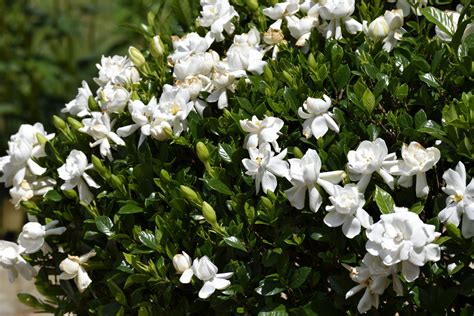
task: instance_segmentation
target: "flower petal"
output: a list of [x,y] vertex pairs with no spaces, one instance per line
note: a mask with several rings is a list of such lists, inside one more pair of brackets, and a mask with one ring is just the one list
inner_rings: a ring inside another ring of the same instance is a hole
[[205,281],[203,285],[198,294],[198,296],[202,299],[206,299],[215,292],[215,287],[212,282],[208,281]]

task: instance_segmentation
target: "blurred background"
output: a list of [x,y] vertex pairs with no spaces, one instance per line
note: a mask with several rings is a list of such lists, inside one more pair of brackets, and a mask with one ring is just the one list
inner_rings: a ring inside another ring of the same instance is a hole
[[[82,80],[86,80],[94,91],[95,87],[92,79],[97,73],[96,65],[102,55],[126,55],[129,45],[144,48],[143,36],[138,32],[141,23],[145,22],[149,11],[168,14],[169,10],[161,11],[167,0],[0,0],[0,157],[5,155],[10,135],[16,133],[20,124],[42,122],[48,131],[52,131],[51,116],[58,113],[65,103],[74,98]],[[0,316],[29,315],[32,311],[18,303],[16,292],[34,293],[34,285],[19,278],[13,285],[8,282],[6,270],[0,268]],[[0,240],[16,241],[17,236],[25,220],[25,214],[20,210],[15,210],[9,202],[8,190],[0,183]]]

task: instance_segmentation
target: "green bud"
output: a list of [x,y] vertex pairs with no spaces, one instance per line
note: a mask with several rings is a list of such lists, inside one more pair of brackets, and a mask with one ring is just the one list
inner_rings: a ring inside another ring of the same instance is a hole
[[211,205],[204,201],[202,204],[202,214],[208,223],[212,225],[213,226],[217,226],[217,220],[215,211]]
[[155,21],[155,13],[154,13],[151,11],[149,11],[147,15],[147,21],[149,26],[153,26]]
[[150,44],[150,51],[153,57],[157,58],[162,56],[165,54],[165,50],[164,45],[159,35],[157,35],[153,37]]
[[121,179],[117,176],[113,174],[112,174],[110,178],[111,183],[113,187],[117,189],[121,189],[123,187],[123,183]]
[[272,82],[273,80],[273,74],[271,68],[266,64],[263,69],[264,71],[263,76],[264,74],[264,80],[268,83]]
[[203,201],[201,197],[192,189],[189,187],[182,185],[180,185],[180,191],[183,197],[184,198],[189,202],[199,207],[202,205]]
[[246,4],[248,8],[252,11],[256,11],[259,7],[258,0],[246,0]]
[[38,209],[37,205],[34,202],[30,201],[22,201],[21,204],[24,208],[34,210],[38,210]]
[[138,49],[133,46],[130,46],[128,52],[130,59],[137,68],[141,68],[146,62],[145,58],[142,53]]
[[274,193],[270,191],[267,191],[267,197],[273,204],[276,200],[276,197]]
[[293,149],[293,154],[295,157],[296,158],[301,159],[304,155],[301,150],[297,147],[295,146]]
[[308,63],[309,67],[313,70],[316,71],[317,67],[317,63],[315,59],[313,54],[311,52],[308,56]]
[[88,97],[88,106],[89,110],[94,111],[99,111],[100,109],[100,108],[95,99],[92,95]]
[[171,182],[172,180],[170,175],[165,169],[161,169],[160,172],[160,179],[165,182]]
[[95,170],[105,179],[109,178],[109,171],[102,162],[101,159],[94,155],[92,155],[91,158],[91,160]]
[[67,120],[67,122],[71,125],[74,130],[77,130],[83,127],[83,124],[77,120],[71,117],[68,117]]
[[261,201],[263,208],[267,211],[268,211],[272,210],[274,206],[270,199],[264,196],[261,196]]
[[44,135],[40,133],[36,133],[36,138],[40,145],[45,145],[48,141],[48,140]]
[[72,200],[76,200],[78,196],[76,191],[72,189],[68,189],[70,190],[64,190],[62,191],[63,193],[66,197],[67,198]]
[[293,79],[293,78],[288,72],[284,70],[282,73],[285,80],[288,84],[292,84],[294,80]]
[[62,130],[66,129],[67,126],[64,120],[58,116],[54,115],[53,116],[53,123],[56,128]]
[[206,145],[202,142],[198,142],[196,145],[196,150],[199,160],[203,163],[207,163],[209,160],[209,152]]

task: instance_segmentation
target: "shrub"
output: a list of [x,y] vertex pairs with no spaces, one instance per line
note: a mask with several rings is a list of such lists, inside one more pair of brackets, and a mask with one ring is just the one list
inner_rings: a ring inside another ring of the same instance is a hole
[[[36,285],[44,299],[21,294],[19,299],[35,308],[56,313],[166,315],[199,314],[294,315],[376,313],[392,314],[435,313],[472,314],[468,300],[473,295],[472,256],[473,216],[472,146],[474,102],[472,87],[474,37],[470,1],[454,13],[448,0],[434,8],[423,1],[359,1],[288,1],[276,4],[272,1],[202,0],[197,25],[181,38],[155,36],[161,23],[151,15],[143,34],[151,47],[141,50],[131,46],[128,57],[103,57],[95,81],[99,87],[95,94],[86,83],[64,110],[68,118],[54,117],[55,134],[46,133],[40,124],[22,126],[9,143],[8,155],[1,158],[2,181],[10,188],[13,203],[28,210],[31,222],[25,225],[17,243],[1,242],[0,261],[13,278],[19,273],[28,278],[36,274]],[[193,14],[182,6],[178,13]]]

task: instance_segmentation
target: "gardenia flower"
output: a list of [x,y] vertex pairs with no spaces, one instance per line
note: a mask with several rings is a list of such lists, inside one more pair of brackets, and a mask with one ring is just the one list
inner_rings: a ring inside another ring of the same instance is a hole
[[[88,134],[94,138],[95,142],[90,143],[90,147],[94,147],[100,144],[100,152],[103,157],[107,157],[111,162],[113,159],[111,149],[113,144],[124,146],[125,142],[114,132],[112,132],[112,128],[115,122],[115,121],[110,122],[110,117],[108,113],[92,112],[92,118],[88,118],[83,120],[82,122],[84,126],[78,131]],[[112,144],[109,142],[112,141]]]
[[321,25],[320,30],[327,39],[335,37],[336,41],[342,39],[342,34],[341,23],[343,23],[347,31],[351,34],[355,34],[362,30],[362,25],[357,21],[350,17],[355,9],[355,0],[321,0],[316,6],[320,17],[324,20],[328,20],[329,24],[326,23]]
[[190,257],[186,252],[182,251],[182,254],[176,254],[173,258],[173,265],[176,270],[178,274],[182,274],[179,280],[181,283],[186,284],[190,283],[193,275],[192,262]]
[[200,3],[202,7],[201,15],[198,19],[199,24],[204,27],[210,27],[210,37],[216,41],[216,42],[220,42],[224,40],[223,32],[225,30],[227,34],[231,34],[234,32],[235,28],[234,24],[231,22],[234,17],[239,17],[233,6],[231,6],[228,0],[201,0]]
[[155,119],[151,128],[152,136],[156,137],[158,131],[163,121],[166,127],[171,127],[174,135],[179,136],[186,127],[186,119],[188,115],[193,108],[193,103],[189,101],[189,91],[185,89],[181,89],[170,85],[166,85],[163,87],[163,91],[158,104],[158,111],[155,112]]
[[129,102],[128,109],[135,124],[128,125],[117,129],[117,134],[121,137],[127,137],[129,136],[139,129],[141,132],[139,140],[138,147],[140,147],[143,142],[151,133],[151,123],[153,122],[155,113],[158,109],[158,105],[155,97],[152,97],[148,104],[146,105],[140,100],[134,100]]
[[207,97],[206,101],[211,102],[217,102],[218,108],[222,109],[228,106],[228,101],[227,90],[234,92],[236,86],[235,82],[237,77],[241,77],[246,75],[245,71],[235,72],[231,72],[229,69],[229,65],[227,61],[219,61],[215,66],[211,75],[211,81],[212,91],[208,97]]
[[86,271],[85,268],[87,261],[92,257],[96,255],[96,253],[93,249],[92,251],[79,257],[70,255],[60,263],[59,267],[62,272],[58,277],[61,280],[68,280],[73,279],[80,293],[84,292],[84,291],[92,282],[92,281]]
[[334,115],[332,113],[328,113],[328,111],[331,106],[331,99],[327,95],[323,95],[324,100],[322,99],[317,99],[309,97],[307,99],[303,104],[303,107],[298,108],[298,115],[305,120],[303,124],[303,135],[307,138],[313,136],[317,139],[325,135],[329,128],[330,129],[337,133],[339,132],[339,128],[337,124],[333,119]]
[[428,0],[387,0],[389,2],[393,3],[397,1],[397,8],[401,10],[402,10],[403,14],[404,17],[408,16],[412,10],[416,15],[421,16],[422,14],[420,9],[424,6],[427,6],[428,2]]
[[351,239],[359,234],[361,230],[361,226],[365,228],[369,227],[372,223],[372,219],[368,213],[363,209],[364,203],[365,205],[364,195],[358,191],[357,186],[353,184],[349,184],[342,187],[336,184],[334,187],[334,194],[328,198],[332,204],[331,206],[326,206],[326,210],[330,212],[324,217],[324,223],[330,227],[337,227],[342,225],[342,231],[346,237]]
[[39,143],[37,139],[37,134],[39,134],[49,141],[54,137],[54,134],[47,134],[44,130],[42,123],[36,123],[33,125],[25,124],[21,125],[17,133],[11,136],[8,145],[7,156],[0,157],[0,183],[5,183],[6,187],[14,186],[18,187],[26,177],[37,176],[41,175],[47,170],[39,165],[33,159],[45,156],[44,148],[44,144]]
[[399,295],[403,295],[403,288],[397,274],[398,270],[393,267],[389,267],[383,264],[379,257],[372,256],[367,252],[362,261],[362,265],[358,267],[351,267],[345,264],[342,265],[350,272],[350,278],[359,284],[349,290],[346,294],[346,300],[365,288],[365,291],[357,306],[359,313],[365,313],[373,307],[378,308],[379,304],[379,295],[383,294],[388,285],[387,277],[392,274],[393,285],[394,291]]
[[354,152],[354,150],[349,151],[348,156],[348,169],[351,180],[359,181],[357,185],[361,192],[365,192],[365,191],[373,173],[378,172],[383,179],[391,189],[394,189],[395,180],[388,170],[392,166],[397,163],[395,153],[388,154],[388,150],[384,140],[379,138],[372,142],[368,141],[363,141]]
[[286,43],[285,39],[284,38],[284,34],[281,29],[280,26],[281,26],[279,22],[275,28],[271,26],[270,27],[263,35],[263,41],[268,45],[264,50],[265,52],[268,51],[273,48],[272,53],[272,59],[275,60],[279,51],[279,49],[278,44],[282,43]]
[[53,189],[56,184],[55,180],[49,177],[44,177],[36,180],[36,177],[32,177],[29,179],[23,179],[20,184],[12,187],[9,191],[11,198],[10,202],[18,209],[20,206],[20,202],[27,201],[35,196],[42,195]]
[[368,240],[366,244],[366,248],[369,253],[375,256],[379,256],[388,267],[402,262],[402,273],[408,282],[414,281],[419,275],[419,267],[425,265],[429,260],[435,262],[440,260],[440,249],[439,245],[432,243],[440,234],[435,232],[435,226],[426,224],[419,218],[417,214],[409,211],[405,208],[398,208],[394,213],[382,214],[379,221],[367,228],[366,233]]
[[401,175],[397,183],[403,187],[411,187],[413,183],[413,176],[416,176],[416,196],[421,198],[429,194],[429,188],[426,177],[426,172],[432,168],[440,159],[440,152],[436,147],[431,147],[426,149],[417,142],[412,142],[408,145],[404,144],[402,148],[402,157],[404,159],[400,161],[395,165],[390,168],[390,172],[395,175]]
[[290,169],[290,176],[293,187],[285,191],[285,193],[292,206],[298,209],[304,209],[306,191],[309,191],[309,204],[310,208],[313,212],[317,212],[322,203],[322,198],[316,186],[317,183],[326,190],[329,194],[334,195],[334,185],[340,182],[344,173],[343,171],[336,171],[320,173],[321,165],[321,161],[319,156],[315,150],[308,149],[304,156],[300,159],[295,158],[289,159]]
[[8,271],[8,275],[10,283],[13,283],[20,273],[25,280],[32,280],[33,277],[36,276],[37,272],[25,259],[21,257],[21,253],[25,250],[20,246],[12,242],[0,240],[0,266]]
[[311,34],[312,29],[318,25],[318,18],[310,16],[306,16],[301,19],[295,16],[287,16],[286,19],[288,28],[291,36],[297,40],[295,44],[296,46],[301,47],[306,46]]
[[467,186],[466,183],[466,172],[464,164],[459,161],[455,169],[449,169],[443,173],[443,178],[447,184],[442,189],[448,196],[446,200],[446,206],[438,215],[441,222],[448,222],[453,224],[457,227],[460,223],[462,216],[462,234],[466,239],[474,236],[474,179],[472,179]]
[[65,108],[60,111],[63,113],[69,113],[79,117],[83,117],[89,115],[88,100],[92,93],[86,81],[82,80],[82,88],[78,88],[78,93],[75,98],[75,99],[66,104]]
[[285,149],[275,157],[270,145],[271,144],[265,143],[258,148],[249,148],[250,159],[246,158],[242,160],[243,166],[247,169],[246,174],[252,176],[255,180],[256,190],[256,194],[258,194],[261,186],[265,194],[268,190],[274,192],[276,188],[277,184],[276,176],[287,178],[289,181],[289,169],[288,162],[283,160],[287,153],[287,149]]
[[72,150],[68,156],[65,164],[58,168],[58,174],[61,179],[65,180],[65,183],[61,187],[62,190],[67,190],[75,188],[76,186],[78,187],[79,195],[80,200],[88,204],[92,201],[94,195],[90,192],[89,187],[97,188],[101,187],[84,171],[93,168],[92,164],[88,164],[87,157],[83,152],[76,150]]
[[363,28],[364,32],[371,38],[375,40],[383,39],[383,49],[387,52],[391,52],[396,45],[401,39],[406,30],[402,27],[404,22],[403,17],[402,11],[399,9],[395,9],[390,11],[386,11],[384,15],[377,18],[373,21],[372,21],[367,28],[366,21],[364,21]]
[[196,277],[204,282],[202,287],[198,294],[201,299],[206,299],[215,292],[216,289],[223,290],[232,284],[228,280],[233,274],[233,272],[217,274],[218,269],[209,259],[207,256],[205,256],[199,259],[198,258],[194,259],[192,268],[193,272]]
[[99,77],[94,79],[95,82],[102,87],[103,87],[109,83],[113,84],[122,85],[132,84],[140,81],[140,77],[138,72],[131,61],[128,57],[115,55],[117,56],[107,57],[102,56],[101,60],[101,64],[95,64],[99,70]]
[[99,101],[102,111],[105,111],[109,113],[114,113],[123,112],[128,103],[130,96],[130,92],[121,86],[112,84],[110,83],[99,89],[98,93]]
[[255,116],[253,116],[250,122],[248,119],[240,120],[240,126],[244,131],[249,133],[244,140],[244,148],[249,149],[258,147],[262,144],[266,143],[270,143],[273,147],[276,152],[280,152],[279,144],[275,141],[278,139],[280,129],[284,126],[284,122],[280,119],[275,117],[266,117],[262,120],[260,120]]
[[263,53],[259,47],[260,39],[260,34],[256,28],[252,28],[249,32],[234,37],[234,42],[228,50],[227,53],[227,61],[229,65],[229,70],[233,72],[240,71],[247,71],[259,75],[263,73],[263,68],[266,64],[266,61],[263,61]]
[[287,1],[278,3],[271,7],[262,9],[263,14],[271,19],[277,21],[271,25],[270,28],[276,29],[280,30],[281,24],[284,17],[288,17],[293,16],[299,11],[299,0],[287,0]]
[[45,241],[45,237],[51,235],[61,235],[66,231],[66,227],[55,227],[59,222],[57,219],[45,225],[42,225],[37,222],[30,222],[24,225],[20,234],[18,238],[18,244],[25,249],[25,253],[35,253],[43,247]]
[[173,64],[180,60],[183,60],[195,54],[204,53],[208,50],[214,40],[210,36],[202,37],[198,34],[194,32],[185,35],[184,37],[180,38],[176,36],[171,36],[174,51],[168,58]]

